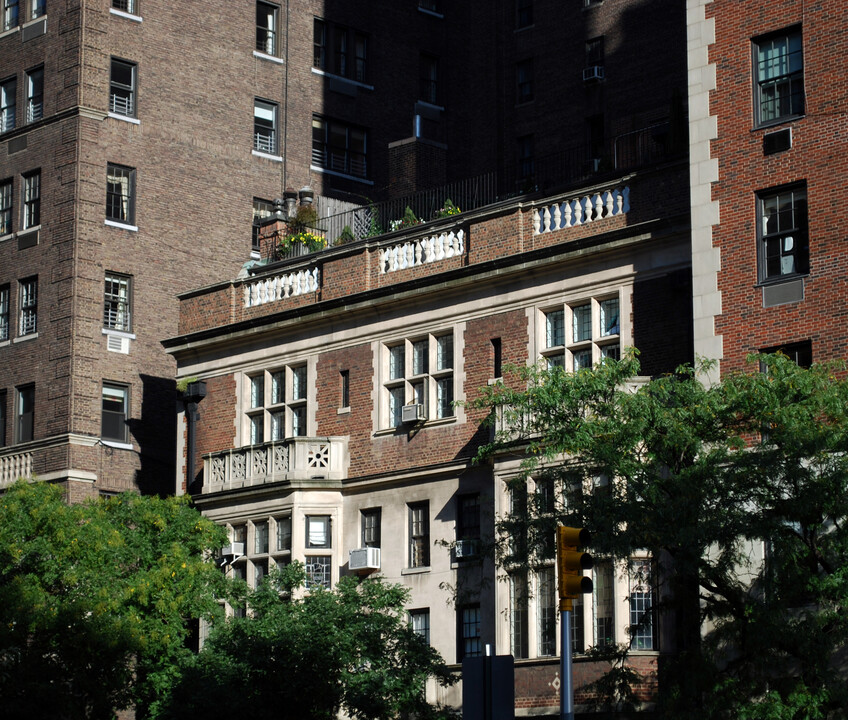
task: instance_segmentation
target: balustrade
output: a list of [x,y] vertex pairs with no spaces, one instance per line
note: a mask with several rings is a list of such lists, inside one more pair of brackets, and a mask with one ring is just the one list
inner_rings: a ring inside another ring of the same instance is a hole
[[317,267],[311,268],[264,278],[244,285],[244,301],[245,307],[252,307],[308,293],[317,291],[319,287],[319,272]]
[[0,489],[4,489],[9,487],[20,478],[30,478],[32,475],[32,452],[24,452],[0,456]]
[[458,230],[406,241],[393,246],[383,248],[380,252],[380,269],[383,274],[442,260],[461,255],[464,250],[464,230]]
[[534,235],[577,226],[628,212],[630,208],[629,201],[629,186],[621,189],[615,188],[580,197],[567,199],[533,210]]

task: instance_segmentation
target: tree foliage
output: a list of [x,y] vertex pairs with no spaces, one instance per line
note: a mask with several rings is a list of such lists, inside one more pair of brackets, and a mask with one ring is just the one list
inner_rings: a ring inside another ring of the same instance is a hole
[[620,360],[570,374],[558,369],[525,368],[518,371],[520,390],[501,385],[484,388],[476,406],[490,408],[502,426],[494,442],[483,450],[480,457],[519,452],[525,457],[518,487],[529,477],[556,487],[556,512],[516,514],[503,518],[500,526],[509,536],[527,531],[528,543],[505,543],[506,554],[525,551],[532,563],[558,522],[591,528],[597,553],[624,560],[648,549],[658,565],[654,612],[670,637],[677,659],[660,670],[661,704],[669,718],[845,718],[848,696],[845,669],[848,638],[848,385],[841,365],[816,365],[807,370],[778,355],[752,357],[753,371],[729,375],[720,383],[704,386],[697,370],[685,366],[672,375],[641,382],[635,350]]
[[237,712],[249,711],[251,718],[334,720],[341,708],[348,717],[387,720],[412,714],[417,718],[447,718],[450,711],[427,704],[423,695],[426,678],[435,677],[443,686],[455,682],[439,654],[410,629],[404,609],[409,593],[403,586],[388,584],[379,579],[359,581],[354,577],[343,577],[333,590],[314,588],[305,593],[297,589],[305,577],[301,563],[294,563],[283,572],[273,571],[257,590],[247,594],[249,613],[215,624],[199,655],[189,661],[161,718],[203,717],[207,720],[230,720]]
[[114,710],[137,705],[140,716],[153,711],[187,651],[188,619],[211,615],[219,608],[215,598],[222,591],[223,577],[204,556],[224,541],[222,530],[190,508],[185,500],[152,498],[129,494],[78,505],[67,505],[60,488],[41,482],[17,482],[0,499],[0,718],[44,717],[97,719],[114,717]]

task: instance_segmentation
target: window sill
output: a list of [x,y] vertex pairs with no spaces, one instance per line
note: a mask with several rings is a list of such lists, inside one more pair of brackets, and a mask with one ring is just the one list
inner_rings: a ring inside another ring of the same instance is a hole
[[426,108],[434,110],[441,112],[445,112],[445,106],[433,103],[423,100],[418,99],[416,102],[417,105],[420,105]]
[[112,220],[107,219],[103,222],[108,226],[126,230],[136,232],[138,231],[138,226],[134,225],[127,224]]
[[407,568],[401,569],[401,575],[409,575],[418,574],[429,573],[431,569],[430,566],[420,566],[422,567]]
[[351,410],[349,406],[347,407],[342,407],[337,409],[337,415],[350,414]]
[[4,235],[0,236],[0,243],[13,239],[14,239],[15,235],[14,233],[9,233]]
[[364,178],[334,171],[311,164],[310,166],[310,170],[324,174],[347,179],[369,185],[374,185],[374,181],[369,180]]
[[112,112],[108,112],[107,116],[114,119],[125,122],[137,125],[141,124],[139,119],[133,117]]
[[1,32],[0,33],[0,39],[7,36],[11,35],[20,31],[20,25],[19,25],[12,28],[11,29]]
[[128,450],[132,450],[134,449],[132,444],[112,440],[102,439],[101,437],[101,444],[108,447],[116,449]]
[[0,348],[5,347],[10,345],[10,340],[7,339],[7,340],[0,341]]
[[284,64],[284,60],[278,57],[270,55],[254,50],[253,52],[253,56],[259,59],[265,60],[277,64]]
[[755,288],[769,287],[799,280],[805,280],[811,275],[808,273],[798,273],[796,274],[786,275],[770,278],[763,279],[754,285]]
[[433,11],[419,6],[418,11],[426,15],[440,19],[444,19],[444,14],[439,12]]
[[369,84],[365,83],[343,76],[328,72],[312,66],[312,73],[314,74],[332,79],[368,90],[374,90],[374,86]]
[[32,333],[14,338],[11,343],[16,343],[28,341],[37,339],[39,337],[38,332],[34,332],[36,333]]
[[756,124],[752,129],[751,132],[758,132],[756,131],[771,129],[780,125],[794,122],[804,118],[806,114],[795,115],[785,116],[774,120],[770,120],[765,122]]
[[283,159],[282,156],[267,153],[253,149],[251,154],[254,156],[263,158],[271,160],[277,162],[282,162]]
[[117,16],[136,22],[142,22],[143,18],[140,16],[136,15],[113,8],[110,8],[110,13]]
[[136,340],[136,336],[135,333],[113,329],[107,328],[102,328],[102,335],[108,335],[126,338],[132,340]]
[[456,416],[451,416],[446,418],[430,419],[420,422],[416,422],[404,423],[400,425],[382,429],[375,432],[373,436],[378,437],[405,434],[415,429],[437,427],[455,423],[457,420]]

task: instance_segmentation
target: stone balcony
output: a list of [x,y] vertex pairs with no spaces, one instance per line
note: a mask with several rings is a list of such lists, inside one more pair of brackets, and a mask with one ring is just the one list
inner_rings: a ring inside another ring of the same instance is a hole
[[274,483],[286,483],[296,486],[336,485],[347,476],[349,463],[348,437],[298,437],[212,453],[204,456],[203,494],[207,494]]

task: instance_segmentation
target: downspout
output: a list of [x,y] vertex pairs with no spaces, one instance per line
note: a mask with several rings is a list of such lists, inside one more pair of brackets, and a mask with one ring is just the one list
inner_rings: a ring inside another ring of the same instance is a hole
[[199,419],[198,404],[207,395],[206,381],[195,381],[188,385],[183,396],[186,411],[187,427],[186,470],[186,493],[191,494],[199,492],[202,485],[202,478],[198,487],[194,488],[195,480],[196,436],[196,424]]

